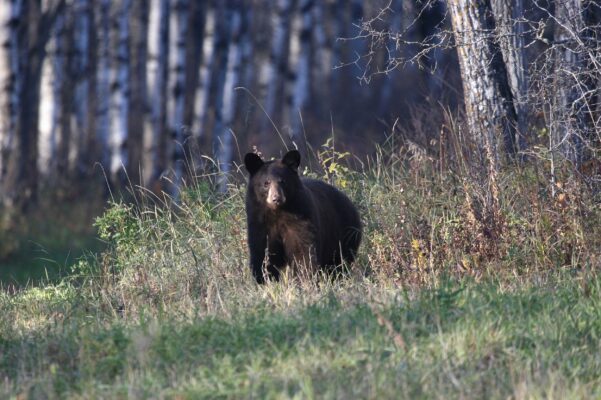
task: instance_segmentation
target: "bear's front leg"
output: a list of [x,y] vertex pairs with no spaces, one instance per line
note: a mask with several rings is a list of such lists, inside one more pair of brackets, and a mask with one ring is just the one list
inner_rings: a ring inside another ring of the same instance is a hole
[[263,272],[263,265],[265,257],[265,250],[267,246],[267,233],[262,224],[249,220],[248,227],[248,242],[250,253],[250,265],[251,271],[257,283],[262,284],[266,281]]

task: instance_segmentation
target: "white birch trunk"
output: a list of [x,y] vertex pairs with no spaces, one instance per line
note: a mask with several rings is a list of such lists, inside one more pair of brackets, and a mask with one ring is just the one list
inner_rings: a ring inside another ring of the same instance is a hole
[[301,16],[301,26],[298,35],[298,61],[296,64],[296,70],[292,103],[292,113],[291,117],[292,125],[291,137],[296,144],[298,148],[304,148],[303,131],[303,112],[310,98],[311,66],[312,47],[311,44],[311,34],[313,26],[313,0],[304,0],[300,2]]
[[[2,183],[5,182],[3,178],[6,171],[9,149],[9,142],[13,133],[11,125],[11,80],[12,76],[11,53],[11,32],[10,25],[12,14],[12,6],[0,7],[0,193],[4,192]],[[2,203],[1,194],[0,196],[0,206]]]
[[[74,92],[74,110],[76,139],[74,148],[78,149],[78,153],[86,153],[88,134],[90,130],[89,107],[89,102],[90,82],[93,78],[90,73],[91,69],[90,62],[90,37],[91,15],[90,10],[92,6],[90,0],[78,0],[75,5],[74,36],[76,51],[75,67],[77,76],[77,83]],[[79,162],[87,162],[80,155],[78,158]],[[76,166],[80,170],[84,168],[81,164]]]
[[301,50],[301,42],[300,38],[302,26],[302,18],[297,11],[290,18],[292,19],[290,29],[287,65],[286,66],[286,73],[282,76],[284,83],[284,106],[282,112],[282,124],[283,128],[288,135],[290,139],[294,141],[293,124],[293,119],[297,119],[298,111],[294,109],[295,86],[297,78]]
[[206,119],[210,92],[211,76],[215,55],[216,39],[216,10],[210,7],[207,12],[203,37],[202,52],[202,58],[199,69],[199,81],[196,89],[195,104],[194,108],[196,112],[194,119],[192,131],[195,138],[204,136],[204,130],[206,127]]
[[169,151],[168,156],[173,163],[171,166],[175,175],[172,183],[175,185],[173,194],[177,197],[182,176],[183,166],[183,158],[184,132],[187,128],[183,126],[184,120],[184,104],[186,49],[186,41],[188,25],[188,10],[189,4],[187,0],[176,0],[170,15],[169,30],[169,65],[168,88],[169,92],[168,103],[168,121],[170,136],[168,146]]
[[313,31],[315,46],[315,61],[313,65],[314,70],[313,74],[314,88],[314,93],[316,93],[317,100],[322,100],[319,109],[323,109],[323,100],[329,97],[332,89],[331,85],[334,63],[333,65],[332,40],[328,36],[325,28],[327,20],[328,25],[331,21],[325,19],[326,7],[326,2],[318,2],[313,9],[314,27]]
[[242,52],[241,44],[242,30],[242,6],[237,4],[232,11],[230,23],[230,39],[227,52],[226,71],[223,87],[222,102],[222,110],[215,124],[215,139],[217,142],[217,157],[219,168],[221,172],[220,178],[220,187],[223,192],[226,189],[227,177],[230,170],[233,153],[233,133],[231,131],[236,109],[236,94],[234,89],[238,84],[240,75]]
[[115,58],[113,57],[111,98],[110,113],[110,136],[111,164],[110,169],[113,182],[117,182],[118,175],[122,168],[127,166],[127,156],[125,143],[127,139],[128,118],[129,104],[129,14],[131,7],[131,0],[125,0],[116,6],[116,12],[117,28],[114,33],[113,46],[116,50]]
[[557,115],[556,122],[552,127],[553,145],[552,151],[559,151],[562,156],[577,166],[582,163],[587,124],[585,115],[586,111],[585,97],[587,89],[585,83],[586,78],[582,72],[583,68],[583,54],[584,50],[579,43],[584,27],[584,22],[582,16],[582,0],[563,0],[555,3],[555,16],[557,20],[555,36],[555,41],[559,43],[556,47],[557,56],[556,67],[556,80],[555,85],[557,89],[556,98]]
[[3,94],[4,108],[2,118],[2,127],[3,131],[0,137],[0,187],[2,199],[2,203],[8,204],[14,196],[15,188],[10,185],[15,182],[15,177],[17,173],[17,122],[19,114],[21,89],[23,82],[21,71],[21,60],[19,50],[19,28],[23,22],[23,0],[12,0],[9,5],[2,7],[3,14],[3,30],[6,35],[2,44],[2,50],[5,54],[2,62],[7,65],[0,72],[5,77],[1,82]]
[[42,69],[40,100],[40,116],[38,125],[39,133],[39,158],[38,167],[42,174],[48,174],[53,170],[52,165],[56,157],[57,135],[56,135],[58,119],[57,107],[61,98],[57,98],[56,83],[59,79],[56,75],[57,39],[56,36],[48,43],[48,56],[44,61]]
[[470,133],[479,143],[482,149],[486,154],[492,174],[496,174],[498,162],[497,140],[501,138],[505,141],[505,151],[510,155],[515,149],[515,134],[516,118],[504,63],[493,36],[494,23],[492,19],[492,9],[488,8],[483,4],[475,4],[466,0],[450,0],[448,6],[450,11],[457,44],[457,51],[460,64],[464,95],[464,100]]
[[144,144],[145,152],[144,159],[145,181],[150,182],[160,176],[165,168],[163,156],[165,149],[161,149],[161,138],[165,130],[167,73],[169,48],[167,41],[169,25],[169,0],[151,0],[149,12],[148,43],[147,56],[148,60],[147,71],[147,93],[149,93],[147,107],[150,111],[150,115],[146,120],[144,130]]
[[[270,119],[276,120],[278,109],[277,105],[281,102],[281,92],[288,67],[288,43],[290,34],[291,4],[291,0],[276,0],[277,4],[274,8],[273,25],[274,25],[273,38],[271,46],[271,59],[269,64],[265,73],[266,81],[270,82],[267,91],[265,102],[265,110]],[[271,123],[266,117],[264,120],[263,129],[265,131],[269,128]]]
[[109,171],[111,161],[109,146],[110,120],[109,110],[111,105],[110,101],[111,97],[111,54],[112,56],[110,36],[111,30],[110,14],[111,0],[104,0],[99,3],[98,11],[96,15],[98,18],[97,24],[99,32],[98,37],[97,95],[97,108],[96,121],[97,119],[96,134],[97,142],[100,148],[100,161],[108,175]]
[[524,150],[526,145],[525,135],[527,134],[528,124],[530,118],[527,100],[528,79],[527,78],[527,67],[525,54],[524,22],[522,22],[525,17],[524,12],[523,0],[495,0],[491,2],[493,9],[499,41],[504,61],[507,67],[507,71],[508,79],[513,97],[516,110],[518,127],[517,125],[519,138],[518,142],[518,150]]

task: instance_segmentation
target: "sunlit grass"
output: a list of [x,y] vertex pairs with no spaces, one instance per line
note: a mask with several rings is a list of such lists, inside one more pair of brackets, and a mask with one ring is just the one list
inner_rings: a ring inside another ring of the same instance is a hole
[[349,196],[357,203],[364,221],[365,238],[350,276],[335,280],[320,278],[300,280],[287,274],[281,282],[257,287],[247,265],[243,186],[232,184],[226,194],[212,190],[210,178],[184,187],[178,203],[154,202],[149,196],[130,205],[116,200],[96,223],[100,238],[109,244],[104,254],[81,259],[71,267],[71,274],[56,284],[0,295],[0,397],[149,398],[576,398],[601,396],[601,278],[599,274],[599,205],[586,190],[575,186],[565,190],[571,202],[557,202],[533,170],[515,170],[500,177],[506,189],[501,200],[505,228],[492,246],[489,238],[475,230],[463,192],[470,185],[459,185],[452,174],[434,179],[427,178],[427,163],[418,174],[400,161],[360,171],[341,170]]

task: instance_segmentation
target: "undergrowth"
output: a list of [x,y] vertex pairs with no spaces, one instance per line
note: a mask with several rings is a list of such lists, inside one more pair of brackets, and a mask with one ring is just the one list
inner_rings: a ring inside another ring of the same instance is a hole
[[182,189],[177,203],[141,190],[130,203],[114,201],[94,224],[109,250],[95,257],[81,258],[72,268],[72,274],[57,284],[0,295],[0,397],[166,398],[311,397],[344,398],[477,398],[600,397],[601,278],[598,274],[601,243],[601,206],[593,191],[579,180],[565,180],[550,189],[543,162],[507,166],[497,177],[499,210],[492,225],[486,214],[487,189],[469,167],[442,169],[434,157],[409,157],[402,151],[380,152],[361,166],[351,169],[350,155],[327,148],[316,154],[322,168],[304,173],[336,183],[358,205],[365,229],[364,240],[350,276],[334,281],[320,277],[302,280],[286,274],[281,282],[257,287],[248,268],[243,183],[234,179],[224,193],[207,176]]

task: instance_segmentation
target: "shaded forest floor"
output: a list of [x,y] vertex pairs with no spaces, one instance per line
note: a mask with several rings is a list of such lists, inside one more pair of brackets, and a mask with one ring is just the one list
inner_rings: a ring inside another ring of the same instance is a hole
[[85,253],[102,251],[104,244],[98,239],[97,231],[93,225],[94,219],[103,213],[106,205],[99,190],[80,190],[78,194],[53,193],[42,197],[38,205],[26,215],[11,222],[13,227],[4,227],[0,235],[0,282],[6,287],[18,287],[55,282],[70,271],[70,266]]
[[601,396],[601,279],[600,270],[601,208],[597,193],[575,180],[563,180],[551,191],[544,162],[528,168],[508,167],[500,176],[500,216],[491,229],[485,216],[486,192],[472,173],[443,173],[429,160],[417,165],[393,154],[365,163],[361,172],[345,168],[339,153],[324,161],[324,173],[308,173],[341,186],[358,205],[366,230],[358,259],[348,277],[333,281],[319,277],[306,281],[287,276],[280,282],[257,287],[247,265],[243,186],[232,184],[225,194],[212,189],[216,183],[206,176],[183,190],[178,203],[169,205],[141,195],[132,203],[114,202],[96,222],[99,237],[109,245],[101,255],[81,258],[70,267],[70,275],[53,284],[0,295],[0,397],[21,396],[32,398],[495,398],[577,398]]

